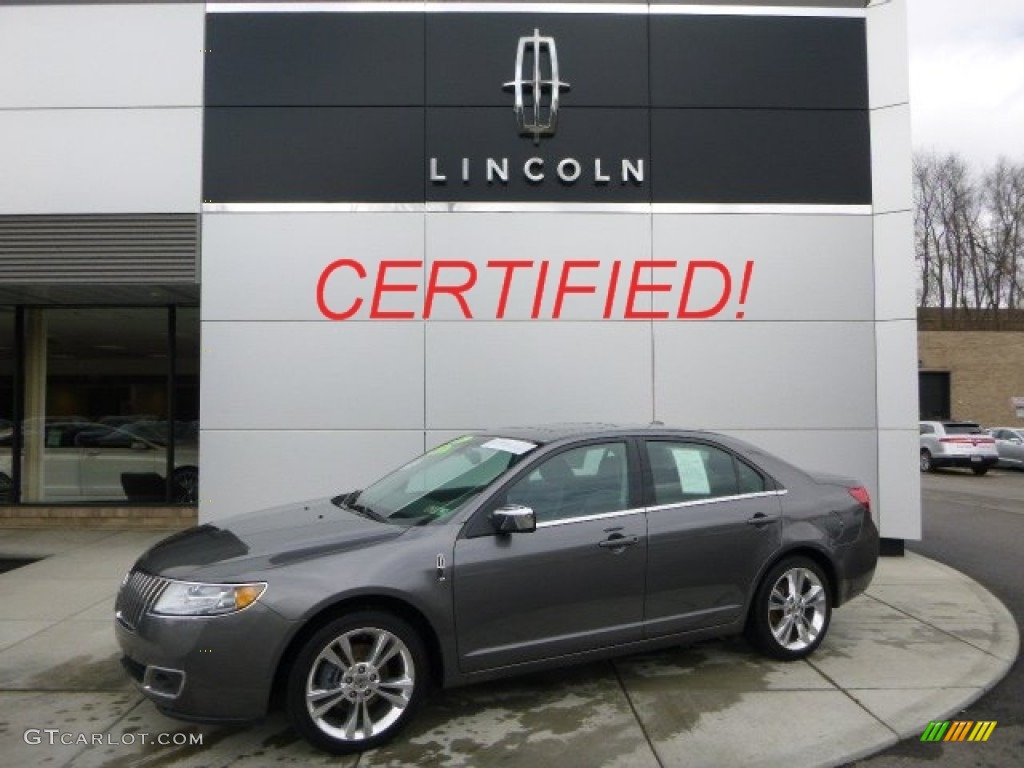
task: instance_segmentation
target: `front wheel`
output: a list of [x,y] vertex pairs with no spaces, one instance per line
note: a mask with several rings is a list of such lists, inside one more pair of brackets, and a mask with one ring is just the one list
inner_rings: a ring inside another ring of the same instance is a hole
[[829,626],[831,614],[831,600],[828,581],[821,568],[810,559],[800,557],[783,560],[770,570],[758,588],[747,624],[748,639],[765,655],[784,660],[796,660],[810,655],[821,643]]
[[407,724],[424,696],[429,678],[427,656],[422,642],[415,630],[404,621],[387,613],[366,610],[335,620],[314,634],[298,654],[289,676],[286,695],[286,708],[294,728],[313,745],[328,752],[342,754],[367,750],[389,741]]

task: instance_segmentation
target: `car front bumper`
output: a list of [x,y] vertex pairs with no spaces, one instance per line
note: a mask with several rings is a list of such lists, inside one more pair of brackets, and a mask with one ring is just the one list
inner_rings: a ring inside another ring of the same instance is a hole
[[258,602],[244,610],[230,615],[210,617],[173,617],[145,614],[133,630],[115,618],[115,635],[123,653],[122,664],[141,692],[170,717],[207,722],[242,722],[260,719],[267,711],[277,662],[292,627],[289,622]]

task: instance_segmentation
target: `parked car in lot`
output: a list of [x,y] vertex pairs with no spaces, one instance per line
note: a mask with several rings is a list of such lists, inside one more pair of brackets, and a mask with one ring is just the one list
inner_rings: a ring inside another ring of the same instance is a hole
[[831,611],[868,587],[876,565],[879,541],[867,490],[852,479],[806,472],[745,442],[717,434],[668,429],[573,425],[509,430],[459,437],[406,464],[365,489],[202,525],[164,540],[145,553],[127,573],[117,596],[115,626],[125,668],[145,695],[168,715],[191,720],[240,722],[261,718],[275,702],[283,703],[297,732],[325,751],[343,753],[367,749],[390,739],[411,717],[431,684],[452,686],[745,631],[755,647],[776,659],[801,659],[819,647],[829,627]]
[[[44,424],[42,455],[42,501],[114,501],[126,499],[125,477],[155,480],[158,487],[147,500],[163,499],[167,466],[166,423],[142,421],[114,426],[103,423],[83,421],[55,421]],[[183,503],[196,503],[198,496],[198,440],[176,437],[175,468],[172,476],[174,500]],[[0,454],[0,498],[10,499],[13,475],[11,453],[7,451]],[[162,436],[157,430],[156,424],[164,424]]]
[[988,433],[994,438],[1000,466],[1019,468],[1024,468],[1024,429],[1008,427],[989,428]]
[[921,421],[920,426],[920,471],[929,472],[941,467],[954,467],[969,468],[977,475],[985,475],[999,460],[994,439],[983,430],[978,423],[964,421]]

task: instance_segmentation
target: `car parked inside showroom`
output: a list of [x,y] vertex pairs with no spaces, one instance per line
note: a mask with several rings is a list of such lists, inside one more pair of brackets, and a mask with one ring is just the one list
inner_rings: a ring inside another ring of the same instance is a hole
[[[43,423],[40,448],[42,456],[41,494],[37,501],[56,502],[81,501],[163,501],[166,497],[167,453],[167,422],[145,421],[124,421],[114,425],[83,420],[56,420]],[[191,429],[192,421],[175,428],[175,459],[172,477],[172,498],[175,502],[194,504],[198,502],[198,429]],[[0,453],[0,501],[13,498],[13,464],[11,452]],[[11,444],[11,435],[0,434],[0,447]],[[40,430],[40,423],[29,423],[25,434]]]
[[565,425],[501,430],[458,437],[407,463],[363,490],[234,517],[170,536],[147,551],[126,574],[116,600],[115,630],[126,670],[144,694],[169,716],[208,722],[251,722],[282,703],[298,733],[323,750],[342,754],[371,748],[391,739],[411,718],[431,686],[448,687],[744,632],[755,647],[775,659],[802,659],[819,647],[828,632],[832,610],[866,589],[876,568],[879,540],[867,489],[852,479],[808,472],[736,438],[655,426]]
[[994,439],[982,429],[978,423],[967,421],[920,421],[920,471],[929,472],[942,467],[970,468],[975,475],[983,475],[998,462],[999,458]]
[[1005,467],[1018,468],[1024,468],[1024,429],[1011,427],[997,427],[988,429],[988,434],[994,439],[998,457],[998,464]]

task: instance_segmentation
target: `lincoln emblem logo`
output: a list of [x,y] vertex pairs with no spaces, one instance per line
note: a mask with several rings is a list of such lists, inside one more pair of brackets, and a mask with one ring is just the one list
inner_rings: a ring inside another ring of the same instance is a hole
[[556,133],[560,90],[569,90],[569,83],[560,81],[556,45],[553,37],[543,37],[536,28],[532,36],[519,38],[517,49],[515,79],[504,84],[505,89],[512,89],[514,93],[514,110],[519,133],[533,137],[534,143],[539,145],[541,136],[552,136]]

